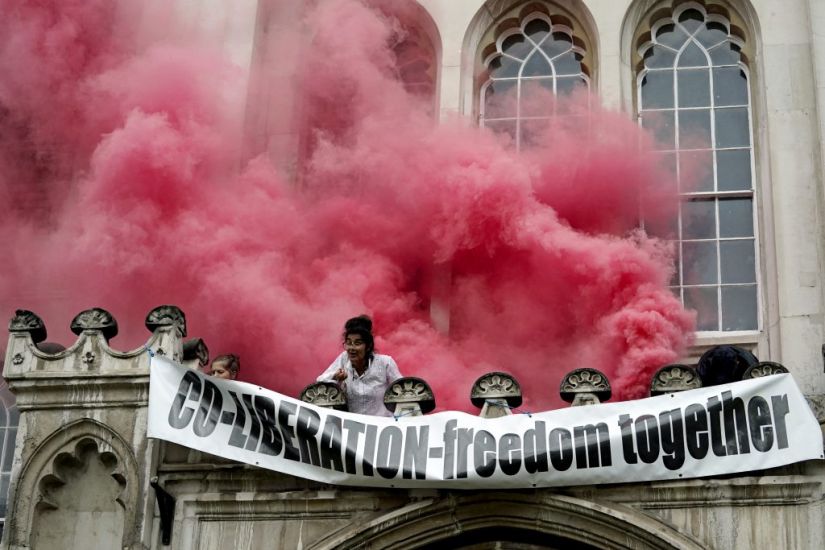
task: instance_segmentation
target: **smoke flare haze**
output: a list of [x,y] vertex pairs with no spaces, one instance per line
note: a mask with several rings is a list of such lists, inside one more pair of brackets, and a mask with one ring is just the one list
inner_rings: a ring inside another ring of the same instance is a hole
[[[213,355],[235,351],[241,358],[241,378],[295,396],[340,353],[343,321],[362,312],[373,316],[378,351],[394,356],[403,374],[422,377],[432,385],[440,409],[469,410],[469,390],[476,377],[493,369],[513,373],[525,389],[525,408],[541,409],[560,405],[557,388],[564,374],[577,367],[595,367],[607,373],[618,399],[642,397],[656,368],[675,360],[688,344],[694,320],[667,288],[673,270],[670,246],[638,229],[641,209],[647,228],[669,226],[679,205],[671,180],[650,155],[651,140],[627,116],[601,109],[597,97],[576,97],[558,102],[559,116],[537,131],[531,147],[516,153],[512,143],[455,115],[434,123],[432,105],[406,87],[399,76],[395,46],[406,38],[400,19],[355,0],[325,0],[310,9],[289,55],[299,56],[292,97],[299,97],[300,161],[292,174],[282,173],[265,153],[240,163],[244,123],[249,75],[158,2],[127,3],[98,0],[5,1],[0,25],[0,195],[5,259],[0,274],[0,310],[8,318],[16,308],[32,309],[45,319],[51,339],[69,343],[68,321],[80,310],[99,305],[120,320],[121,333],[112,346],[127,350],[147,339],[141,321],[150,309],[164,302],[180,306],[187,315],[190,336],[203,336]],[[449,332],[434,328],[430,308],[449,310]],[[279,71],[278,58],[254,71]],[[280,94],[271,90],[274,111]]]

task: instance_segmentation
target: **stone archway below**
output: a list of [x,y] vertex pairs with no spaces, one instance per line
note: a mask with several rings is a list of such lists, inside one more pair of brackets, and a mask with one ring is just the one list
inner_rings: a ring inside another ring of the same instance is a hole
[[638,510],[606,502],[596,502],[548,492],[482,492],[469,494],[450,494],[440,498],[419,501],[367,522],[360,523],[331,535],[312,548],[319,550],[344,550],[352,548],[380,548],[406,550],[460,548],[464,550],[532,550],[561,548],[576,550],[610,549],[698,550],[705,548],[700,542]]

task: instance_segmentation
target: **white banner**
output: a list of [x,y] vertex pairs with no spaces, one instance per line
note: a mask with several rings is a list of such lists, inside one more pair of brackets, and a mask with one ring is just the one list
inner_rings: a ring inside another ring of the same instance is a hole
[[644,399],[487,419],[452,411],[417,417],[387,418],[366,416],[317,407],[251,384],[209,377],[155,356],[151,364],[148,435],[233,460],[325,483],[362,486],[472,488],[522,488],[613,483],[699,477],[765,469],[810,459],[823,459],[823,439],[819,424],[790,375],[779,375]]

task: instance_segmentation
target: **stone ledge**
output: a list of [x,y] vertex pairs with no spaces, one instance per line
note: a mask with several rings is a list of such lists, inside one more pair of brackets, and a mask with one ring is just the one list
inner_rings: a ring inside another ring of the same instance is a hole
[[89,377],[76,377],[22,378],[9,379],[9,386],[16,396],[16,406],[21,411],[52,409],[79,409],[125,407],[144,407],[148,406],[149,384],[149,377],[146,375],[133,376]]
[[727,479],[700,479],[681,481],[657,482],[616,487],[606,487],[598,489],[573,489],[569,493],[584,498],[607,500],[622,503],[636,508],[652,510],[658,509],[735,506],[739,507],[781,505],[805,505],[823,500],[823,484],[825,476],[815,475],[775,475],[739,477]]

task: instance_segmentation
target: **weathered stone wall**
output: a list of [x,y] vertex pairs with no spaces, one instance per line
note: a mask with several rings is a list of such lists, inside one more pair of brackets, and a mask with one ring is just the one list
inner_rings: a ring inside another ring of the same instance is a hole
[[197,456],[175,445],[166,445],[159,475],[166,488],[176,495],[177,502],[171,548],[332,548],[374,547],[379,548],[455,547],[478,536],[486,540],[512,540],[525,535],[536,543],[553,543],[564,549],[577,541],[598,548],[820,548],[824,536],[823,487],[825,472],[820,464],[810,463],[751,476],[554,490],[488,491],[392,490],[357,489],[329,486],[228,463],[206,456]]
[[[41,320],[29,312],[19,311],[12,321],[3,373],[16,397],[20,416],[3,548],[149,548],[154,497],[147,484],[156,467],[155,444],[146,438],[148,390],[149,355],[143,347],[127,353],[110,349],[107,340],[117,333],[117,323],[106,311],[95,309],[80,313],[71,324],[79,338],[68,350],[45,354],[36,344],[46,338],[46,331]],[[178,308],[160,307],[150,313],[146,324],[153,332],[146,347],[182,360],[181,338],[185,333],[185,322]]]
[[[144,347],[126,353],[112,350],[106,341],[116,333],[116,322],[104,310],[88,310],[72,321],[79,340],[69,349],[49,355],[35,345],[46,336],[41,320],[25,311],[12,320],[5,374],[17,397],[21,415],[8,520],[2,549],[125,548],[129,549],[388,548],[452,548],[468,543],[517,542],[525,548],[654,548],[819,548],[825,536],[823,488],[825,468],[818,460],[749,475],[709,479],[556,489],[497,491],[398,490],[348,488],[325,485],[229,461],[169,443],[146,440],[149,355]],[[154,332],[145,347],[183,361],[185,318],[177,308],[165,305],[150,312],[146,325]],[[606,388],[578,388],[598,400]],[[812,402],[822,423],[823,404]],[[481,385],[472,395],[483,398]],[[508,398],[521,399],[519,391]]]

